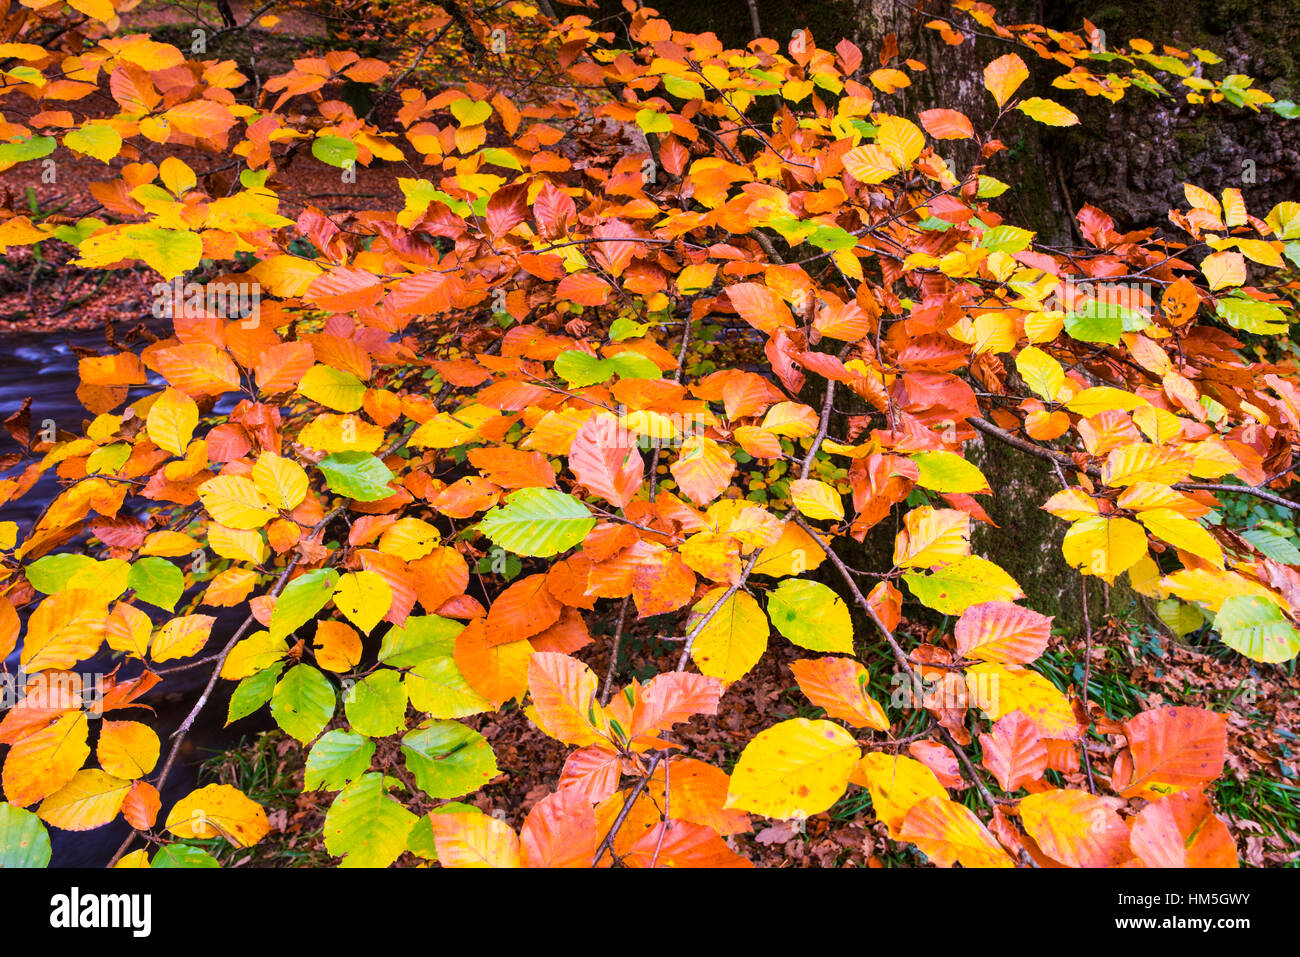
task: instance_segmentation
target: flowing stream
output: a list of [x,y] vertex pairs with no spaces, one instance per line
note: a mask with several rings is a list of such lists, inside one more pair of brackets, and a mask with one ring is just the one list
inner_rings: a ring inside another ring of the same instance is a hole
[[[0,368],[0,419],[18,410],[27,396],[33,396],[31,415],[33,433],[39,432],[45,420],[53,420],[59,429],[80,433],[84,422],[93,417],[77,400],[78,362],[73,346],[104,351],[105,339],[101,330],[12,334],[4,336],[3,353],[9,358]],[[198,764],[215,752],[271,725],[265,711],[223,728],[232,682],[222,681],[193,726],[162,793],[163,811],[155,829],[161,830],[166,809],[196,786]],[[170,736],[193,707],[211,670],[201,666],[168,676],[141,700],[156,711],[155,717],[139,710],[110,712],[109,719],[146,721],[162,739],[162,763],[171,747]],[[114,822],[91,831],[72,833],[50,827],[53,852],[51,866],[104,867],[130,830],[120,816]],[[23,497],[0,507],[0,521],[17,521],[21,534],[26,534],[46,504],[59,492],[59,483],[52,469]],[[220,609],[205,655],[223,646],[242,620],[232,609]],[[111,671],[123,659],[103,653],[75,668],[80,673]],[[132,392],[131,400],[162,387],[162,382],[151,375],[151,384]],[[18,672],[18,648],[3,663],[10,675]],[[158,609],[147,608],[157,625],[169,617]],[[128,676],[140,670],[124,663],[118,677]],[[14,477],[27,465],[22,463],[5,476]],[[33,602],[19,613],[25,619],[34,606]],[[97,731],[92,720],[92,745]],[[14,447],[6,440],[5,452]],[[185,662],[168,662],[166,667]]]

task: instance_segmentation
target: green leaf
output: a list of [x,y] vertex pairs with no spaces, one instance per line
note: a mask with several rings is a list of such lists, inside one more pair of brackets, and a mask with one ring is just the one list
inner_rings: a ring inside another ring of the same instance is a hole
[[386,867],[398,858],[406,848],[407,836],[417,820],[414,814],[386,794],[388,779],[378,773],[367,773],[339,793],[326,815],[324,830],[326,847],[331,855],[343,857],[342,867]]
[[310,791],[323,789],[335,791],[341,790],[368,771],[375,749],[374,743],[361,735],[350,731],[336,729],[325,734],[313,745],[306,761],[303,790]]
[[1013,226],[1001,225],[988,230],[981,237],[978,246],[994,252],[999,251],[1009,253],[1019,252],[1026,249],[1035,235],[1032,231]]
[[330,135],[316,137],[312,145],[312,155],[323,163],[340,168],[346,168],[355,163],[358,155],[358,149],[355,143],[348,139]]
[[1216,313],[1234,327],[1248,332],[1260,334],[1285,334],[1288,330],[1288,319],[1285,313],[1275,305],[1246,297],[1229,296],[1219,299],[1216,305]]
[[334,569],[318,569],[306,573],[290,582],[276,600],[270,619],[268,630],[272,638],[285,639],[300,627],[313,619],[330,599],[339,577]]
[[317,363],[299,380],[298,391],[308,398],[338,412],[350,413],[360,409],[367,387],[357,376],[350,372]]
[[1080,310],[1067,313],[1064,320],[1065,332],[1078,341],[1119,345],[1121,333],[1125,330],[1126,319],[1131,319],[1132,310],[1117,303],[1089,300]]
[[173,229],[143,225],[117,226],[87,238],[79,246],[81,257],[76,264],[92,267],[102,267],[126,259],[139,259],[160,273],[163,279],[169,280],[197,266],[202,258],[203,242],[199,234],[183,229]]
[[62,553],[42,557],[26,567],[25,574],[32,587],[45,594],[54,594],[64,589],[69,579],[75,574],[99,564],[95,559],[87,555],[72,553]]
[[806,238],[809,243],[825,251],[834,251],[852,248],[857,245],[858,239],[851,233],[837,226],[819,226]]
[[102,124],[91,124],[71,130],[65,134],[63,142],[65,146],[78,152],[92,157],[106,163],[119,153],[122,143],[121,136],[112,127]]
[[984,199],[996,198],[1006,192],[1010,185],[991,176],[983,175],[978,176],[977,198]]
[[485,148],[479,152],[484,162],[505,168],[522,171],[522,165],[519,159],[505,149],[497,148]]
[[1215,619],[1214,628],[1219,631],[1224,643],[1254,661],[1273,663],[1288,661],[1300,653],[1300,633],[1275,604],[1257,595],[1235,595],[1225,600]]
[[0,144],[0,164],[8,164],[42,158],[52,153],[57,144],[55,138],[43,136],[34,136],[15,142]]
[[1288,100],[1279,100],[1266,105],[1284,119],[1295,119],[1300,117],[1300,107],[1295,102]]
[[271,700],[271,713],[278,725],[287,733],[302,743],[307,743],[320,734],[333,716],[336,704],[334,687],[317,668],[301,664],[292,667],[276,685]]
[[357,501],[379,501],[394,494],[394,490],[388,486],[394,479],[393,473],[374,455],[358,451],[346,451],[331,454],[318,463],[318,467],[325,474],[327,484],[331,491]]
[[228,708],[226,726],[257,711],[272,698],[282,667],[278,664],[240,680],[232,693]]
[[420,616],[408,616],[403,625],[391,627],[384,636],[378,656],[379,660],[393,667],[402,668],[418,664],[429,659],[453,656],[456,638],[465,627],[461,622],[433,615]]
[[965,494],[990,491],[988,482],[978,467],[956,453],[945,451],[930,451],[916,454],[911,457],[921,471],[917,483],[921,487],[942,493]]
[[663,85],[666,91],[676,98],[686,100],[702,98],[705,96],[704,89],[698,82],[666,74],[662,78]]
[[499,773],[491,747],[481,734],[455,721],[434,721],[405,735],[402,740],[402,751],[406,766],[414,775],[417,785],[430,796],[436,798],[453,798],[475,791],[486,784]]
[[661,134],[671,132],[672,124],[670,117],[651,109],[641,109],[635,115],[635,121],[645,134],[655,133]]
[[92,217],[86,217],[78,220],[75,226],[67,225],[61,225],[52,232],[55,238],[74,246],[78,246],[90,235],[106,225],[103,221]]
[[628,379],[660,379],[662,374],[658,366],[650,359],[640,353],[629,351],[608,358],[604,360],[609,363],[621,378]]
[[468,684],[452,657],[441,657],[419,662],[406,675],[404,681],[408,697],[416,709],[436,719],[455,719],[492,710],[492,705]]
[[850,613],[844,601],[828,586],[807,579],[785,578],[771,594],[768,600],[767,613],[777,631],[794,644],[815,651],[853,654],[853,631]]
[[392,669],[384,669],[373,674],[351,687],[345,695],[345,710],[349,722],[355,730],[369,737],[383,737],[394,734],[404,726],[407,701],[406,693],[400,672]]
[[478,527],[492,542],[509,551],[522,556],[550,557],[580,544],[598,522],[585,505],[570,495],[554,489],[526,488],[511,495],[504,506],[494,508],[485,515]]
[[571,387],[580,388],[606,381],[613,375],[615,370],[610,362],[580,350],[567,350],[555,358],[554,371]]
[[1286,565],[1300,565],[1300,551],[1290,540],[1275,532],[1264,528],[1255,528],[1238,533],[1268,558]]
[[184,572],[172,562],[160,557],[150,556],[138,560],[132,565],[128,578],[128,587],[133,589],[141,600],[168,611],[173,611],[184,591]]
[[1201,627],[1205,623],[1205,618],[1199,609],[1195,606],[1171,597],[1157,603],[1156,609],[1158,617],[1180,638]]
[[203,849],[185,844],[173,843],[160,849],[150,863],[152,868],[170,869],[179,868],[191,869],[196,868],[219,868],[220,864],[213,856]]
[[0,868],[43,868],[48,865],[51,855],[51,843],[45,826],[35,813],[6,803],[0,803]]
[[998,565],[977,556],[968,556],[934,570],[929,574],[910,572],[904,575],[904,580],[917,599],[927,606],[947,615],[957,615],[972,605],[995,600],[1012,601],[1023,597],[1023,592],[1013,578]]

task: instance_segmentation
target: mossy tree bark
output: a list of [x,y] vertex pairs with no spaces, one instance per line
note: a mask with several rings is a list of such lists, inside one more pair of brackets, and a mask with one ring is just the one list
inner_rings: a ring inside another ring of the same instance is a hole
[[[1077,241],[1072,214],[1088,202],[1112,215],[1122,230],[1166,225],[1168,210],[1182,203],[1182,183],[1188,180],[1215,191],[1231,186],[1242,188],[1250,211],[1259,214],[1300,191],[1300,123],[1288,124],[1268,111],[1258,115],[1225,105],[1191,106],[1178,94],[1162,100],[1134,88],[1119,103],[1054,92],[1050,81],[1061,70],[1019,47],[982,37],[953,48],[924,23],[954,14],[948,0],[837,0],[808,4],[754,0],[763,35],[786,42],[794,30],[808,27],[821,47],[832,47],[844,36],[865,52],[864,69],[874,67],[883,38],[894,33],[902,58],[915,58],[928,66],[901,95],[908,113],[940,105],[962,111],[982,130],[995,120],[994,104],[981,84],[982,66],[1002,54],[1017,49],[1033,71],[1025,95],[1059,96],[1081,117],[1080,125],[1063,131],[1007,121],[997,131],[1009,149],[994,159],[985,171],[1015,185],[993,205],[1011,221],[1037,230],[1041,239],[1054,244]],[[1214,50],[1227,62],[1216,69],[1251,75],[1277,99],[1300,99],[1300,0],[1163,0],[1098,8],[1075,0],[1016,0],[997,4],[1001,23],[1033,22],[1060,29],[1081,29],[1084,16],[1104,31],[1111,47],[1141,36],[1155,43]],[[974,549],[1007,569],[1022,584],[1031,606],[1053,616],[1069,634],[1083,630],[1079,575],[1066,564],[1059,548],[1065,527],[1039,506],[1061,486],[1054,469],[1046,463],[980,435],[970,453],[986,474],[995,493],[982,501],[997,527],[976,528]],[[741,47],[753,38],[749,0],[666,0],[652,4],[680,30],[715,33],[725,45]],[[893,522],[885,522],[846,558],[855,568],[879,572],[891,566]],[[841,393],[832,434],[840,436],[848,415],[869,412],[853,394]],[[943,154],[961,170],[978,161],[970,144],[946,142]],[[1107,603],[1100,583],[1090,583],[1089,603],[1095,627]],[[1131,607],[1137,596],[1121,586],[1108,603],[1114,611]],[[602,0],[602,17],[622,12],[618,3]]]

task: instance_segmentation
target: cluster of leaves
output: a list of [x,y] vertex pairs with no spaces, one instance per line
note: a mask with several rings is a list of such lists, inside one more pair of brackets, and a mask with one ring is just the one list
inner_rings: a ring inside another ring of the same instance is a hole
[[[1091,206],[1078,214],[1086,247],[1051,249],[989,207],[1011,185],[944,160],[945,143],[972,141],[982,164],[1006,147],[952,108],[901,116],[888,104],[921,65],[886,49],[875,72],[852,42],[822,50],[808,33],[728,51],[712,35],[687,35],[629,1],[625,33],[599,33],[584,15],[555,22],[517,1],[480,20],[460,9],[412,21],[413,65],[437,35],[442,55],[490,53],[494,30],[531,40],[498,79],[426,92],[385,63],[335,51],[252,85],[234,61],[198,61],[143,34],[119,35],[112,0],[75,0],[37,8],[3,45],[3,169],[70,150],[105,162],[108,179],[88,185],[103,215],[67,223],[6,213],[0,246],[66,241],[88,267],[146,264],[170,280],[211,259],[256,262],[228,279],[269,290],[254,320],[179,310],[167,339],[81,360],[79,399],[94,416],[82,434],[33,439],[21,417],[9,422],[33,456],[0,490],[13,501],[52,471],[64,486],[29,529],[5,523],[0,652],[17,647],[32,690],[1,722],[0,861],[27,864],[49,858],[44,825],[87,831],[122,816],[153,846],[123,856],[120,865],[200,865],[212,859],[183,841],[219,837],[245,847],[268,833],[265,811],[230,785],[208,785],[162,813],[159,791],[190,723],[220,681],[231,687],[230,721],[263,709],[308,751],[305,787],[333,792],[324,844],[347,865],[388,865],[405,851],[447,866],[746,866],[726,837],[751,829],[751,814],[786,820],[820,814],[857,785],[889,833],[943,866],[1235,865],[1235,843],[1204,792],[1225,763],[1226,719],[1196,708],[1157,708],[1118,726],[1035,671],[1052,631],[1008,572],[970,549],[971,524],[990,520],[975,496],[999,494],[964,453],[977,439],[1052,462],[1063,486],[1043,507],[1069,524],[1063,555],[1083,573],[1195,610],[1228,645],[1257,662],[1287,662],[1300,650],[1300,566],[1223,521],[1216,496],[1246,495],[1284,505],[1300,426],[1296,369],[1248,361],[1232,330],[1271,335],[1288,329],[1288,303],[1251,283],[1300,249],[1300,203],[1252,216],[1239,191],[1187,188],[1188,208],[1170,213],[1185,241],[1125,232]],[[1054,86],[1117,100],[1128,87],[1164,92],[1148,69],[1182,78],[1190,96],[1256,110],[1269,99],[1242,78],[1204,79],[1188,65],[1218,60],[1133,40],[1127,53],[1095,53],[1085,35],[998,25],[989,7],[962,0],[955,13],[1068,69]],[[765,655],[773,631],[814,655],[794,663],[797,685],[825,718],[777,721],[746,744],[732,774],[684,752],[673,728],[704,715]],[[462,720],[516,703],[570,754],[519,832],[462,800],[499,775],[492,747]],[[404,206],[330,217],[315,207],[282,215],[277,170],[306,145],[317,161],[345,168],[421,160],[428,175],[401,178]],[[592,621],[672,615],[680,652],[674,668],[616,691],[581,660]],[[174,661],[212,676],[167,756],[138,706]],[[1062,103],[1021,93],[1030,70],[1012,51],[983,71],[1000,122],[1077,123]],[[914,601],[956,620],[951,634],[920,645],[897,635],[905,589]],[[348,80],[401,100],[389,130],[326,93]],[[92,725],[75,682],[105,648],[131,663],[107,678]],[[897,520],[892,568],[853,568],[854,543]],[[930,689],[903,708],[869,696],[870,667]],[[237,187],[216,196],[179,150],[242,166]],[[215,617],[200,609],[246,608],[245,625],[205,659]],[[734,331],[752,361],[718,367],[705,328]],[[1114,767],[1093,769],[1088,734],[1124,739]],[[946,18],[931,24],[954,46],[971,36]],[[880,632],[856,642],[851,605]],[[894,736],[921,711],[920,733]]]

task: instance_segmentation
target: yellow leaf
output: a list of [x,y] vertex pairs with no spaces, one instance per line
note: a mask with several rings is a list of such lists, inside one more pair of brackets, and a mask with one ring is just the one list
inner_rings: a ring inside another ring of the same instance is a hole
[[1203,526],[1171,509],[1159,508],[1142,511],[1138,515],[1138,519],[1153,535],[1181,549],[1192,553],[1219,568],[1223,568],[1224,560],[1221,548],[1210,533]]
[[198,492],[204,506],[215,521],[235,529],[249,530],[259,528],[276,516],[275,510],[269,506],[262,497],[253,481],[243,476],[225,475],[208,480],[199,486]]
[[1096,501],[1079,488],[1068,488],[1053,495],[1041,508],[1052,514],[1069,522],[1098,516],[1099,507]]
[[982,663],[968,668],[965,676],[970,704],[986,712],[993,721],[1013,711],[1020,710],[1036,724],[1043,738],[1077,740],[1080,736],[1078,725],[1068,699],[1046,678],[1028,669],[996,663]]
[[833,487],[821,481],[809,479],[798,479],[790,482],[790,496],[792,504],[805,516],[813,519],[842,520],[844,516],[842,497]]
[[152,622],[147,614],[134,606],[118,603],[107,620],[106,637],[110,648],[143,658],[147,653],[150,638],[152,634]]
[[230,785],[214,784],[194,791],[176,803],[166,821],[166,828],[180,839],[202,839],[222,836],[237,847],[247,847],[257,843],[271,829],[266,815],[261,806]]
[[287,642],[284,638],[274,637],[268,631],[263,630],[255,633],[237,643],[226,658],[219,676],[230,680],[241,680],[274,665],[288,654],[289,650]]
[[171,619],[160,627],[154,637],[150,651],[150,656],[154,662],[159,662],[196,655],[205,645],[216,620],[213,616],[201,615],[190,615]]
[[146,421],[146,429],[150,439],[160,448],[179,456],[183,456],[198,422],[198,408],[196,402],[186,394],[176,389],[168,388],[159,396],[150,409]]
[[[769,627],[766,616],[753,597],[741,590],[732,595],[697,635],[691,651],[692,658],[703,674],[730,683],[742,677],[758,662],[767,646]],[[725,593],[726,588],[715,588],[699,600],[693,608],[693,620],[707,613]]]
[[1028,834],[1049,857],[1070,867],[1115,867],[1132,858],[1128,825],[1105,801],[1087,792],[1073,789],[1055,789],[1026,796],[1020,803],[1021,818]]
[[1105,386],[1083,389],[1067,402],[1067,408],[1087,418],[1106,411],[1117,410],[1131,411],[1147,404],[1146,400],[1124,390]]
[[160,755],[160,742],[156,733],[145,724],[134,721],[103,721],[96,750],[100,767],[116,777],[131,780],[141,777],[153,770]]
[[1079,121],[1075,114],[1063,106],[1051,100],[1039,97],[1030,97],[1017,104],[1016,108],[1038,122],[1051,126],[1060,127],[1076,125]]
[[57,791],[72,779],[89,755],[87,713],[79,709],[61,715],[46,727],[22,737],[10,747],[3,768],[2,784],[7,803],[17,807],[26,807]]
[[365,570],[346,574],[340,577],[333,594],[335,606],[364,634],[368,634],[382,619],[392,605],[393,595],[388,582],[376,572]]
[[257,490],[272,508],[286,511],[296,508],[306,497],[309,482],[305,471],[298,463],[271,452],[262,452],[249,474]]
[[1141,526],[1127,518],[1111,518],[1098,516],[1074,522],[1066,534],[1062,544],[1063,554],[1069,563],[1089,574],[1101,577],[1112,584],[1115,576],[1129,568],[1147,553],[1147,537]]
[[1192,462],[1190,457],[1175,449],[1143,443],[1135,443],[1111,450],[1101,475],[1103,481],[1110,486],[1128,486],[1145,482],[1169,485],[1183,481],[1189,476]]
[[208,541],[214,552],[222,557],[259,564],[265,560],[267,552],[266,544],[259,532],[255,530],[245,530],[233,529],[214,523],[208,528]]
[[406,561],[415,561],[430,553],[440,541],[440,534],[434,526],[420,519],[407,517],[400,519],[382,533],[378,547],[379,551],[395,555]]
[[845,153],[842,160],[846,171],[855,179],[866,184],[878,184],[899,172],[899,168],[888,151],[876,144],[869,144],[852,149]]
[[299,441],[307,447],[329,453],[351,451],[376,452],[384,442],[383,429],[353,414],[345,415],[324,414],[316,417],[299,433]]
[[31,615],[20,655],[20,662],[26,672],[33,673],[48,669],[68,669],[77,662],[90,657],[98,650],[106,632],[108,611],[106,601],[96,593],[85,589],[66,589],[44,599]]
[[351,373],[318,363],[303,376],[298,385],[298,391],[308,398],[338,412],[354,412],[361,408],[366,388],[363,382]]
[[894,564],[900,567],[931,568],[949,563],[970,554],[969,535],[969,513],[954,509],[938,509],[928,506],[922,506],[907,513],[904,519],[905,527],[897,536],[893,558]]
[[870,752],[862,758],[854,772],[853,781],[866,786],[872,796],[872,808],[877,819],[886,824],[891,836],[898,840],[900,830],[909,810],[920,801],[931,796],[947,797],[947,793],[930,768],[915,759],[901,755],[892,755],[881,752]]
[[508,824],[490,815],[476,812],[433,814],[428,819],[432,826],[439,865],[444,867],[467,868],[517,868],[523,865],[518,837]]
[[1205,257],[1200,267],[1207,280],[1212,291],[1231,286],[1240,286],[1246,281],[1247,275],[1244,257],[1240,253],[1228,251],[1219,251]]
[[96,769],[82,769],[66,785],[43,800],[37,813],[42,820],[64,830],[81,831],[99,827],[113,820],[119,812],[131,786],[131,782]]
[[907,168],[917,159],[924,147],[924,138],[919,128],[909,120],[896,116],[879,116],[877,120],[876,144],[886,151],[899,169]]
[[784,527],[778,540],[764,549],[760,558],[753,568],[752,573],[780,578],[793,575],[801,575],[806,571],[817,568],[825,559],[826,553],[821,544],[796,523],[788,522]]
[[1034,392],[1049,401],[1055,400],[1065,382],[1065,376],[1062,368],[1058,362],[1044,351],[1033,346],[1028,346],[1020,351],[1015,358],[1016,367],[1021,376]]
[[782,722],[759,733],[746,746],[731,776],[725,808],[736,808],[779,819],[804,818],[828,810],[843,793],[862,754],[852,735],[840,726],[828,721],[797,718]]

